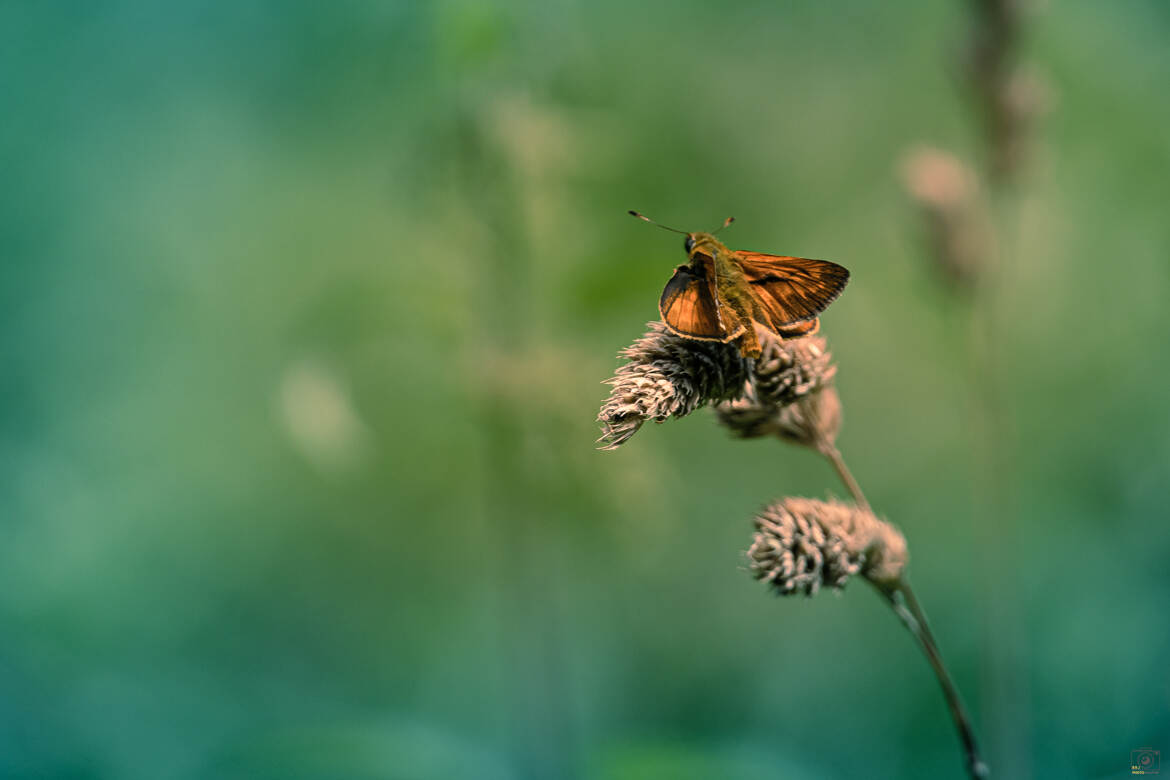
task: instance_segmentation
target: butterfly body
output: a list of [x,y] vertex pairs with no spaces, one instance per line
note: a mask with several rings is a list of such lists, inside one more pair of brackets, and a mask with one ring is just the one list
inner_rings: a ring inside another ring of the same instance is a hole
[[729,249],[709,232],[686,233],[685,247],[689,262],[678,267],[662,293],[659,308],[664,323],[676,334],[688,338],[726,342],[738,340],[741,354],[746,357],[759,357],[761,349],[754,322],[781,337],[801,336],[815,331],[819,324],[818,315],[843,291],[850,273],[841,266],[826,261],[733,250]]

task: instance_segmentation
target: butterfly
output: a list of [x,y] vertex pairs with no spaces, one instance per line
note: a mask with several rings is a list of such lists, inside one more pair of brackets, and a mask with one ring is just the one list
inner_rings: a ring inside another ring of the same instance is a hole
[[[741,355],[753,358],[761,356],[761,346],[753,322],[783,338],[809,335],[819,328],[819,315],[841,294],[850,277],[849,271],[840,265],[827,261],[743,251],[730,250],[715,237],[714,233],[681,231],[661,225],[635,211],[629,211],[633,216],[670,231],[684,234],[689,263],[678,266],[661,295],[659,309],[663,321],[672,332],[686,338],[729,343],[737,340]],[[729,217],[719,231],[735,221]]]

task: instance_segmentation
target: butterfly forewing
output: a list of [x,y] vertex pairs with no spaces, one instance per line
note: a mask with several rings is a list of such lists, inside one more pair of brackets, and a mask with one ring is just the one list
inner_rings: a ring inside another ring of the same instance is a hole
[[796,323],[813,319],[841,294],[849,279],[849,271],[842,266],[827,261],[740,251],[735,255],[767,321],[761,323],[778,332]]
[[663,291],[659,305],[660,314],[668,327],[679,335],[695,339],[719,341],[730,341],[743,333],[744,328],[731,312],[720,312],[717,303],[712,280],[689,266],[683,265],[678,267]]

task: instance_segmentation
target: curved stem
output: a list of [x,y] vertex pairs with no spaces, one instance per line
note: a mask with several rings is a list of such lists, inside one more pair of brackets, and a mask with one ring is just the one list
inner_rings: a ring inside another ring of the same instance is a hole
[[969,717],[956,687],[945,665],[924,613],[909,584],[904,581],[893,590],[879,589],[903,623],[918,641],[937,676],[957,731],[965,751],[968,775],[975,780],[980,780],[989,776],[988,766],[981,759]]
[[834,468],[853,498],[856,504],[867,511],[873,512],[859,485],[848,468],[839,450],[834,445],[828,445],[820,450]]
[[799,401],[800,407],[815,441],[816,449],[823,454],[833,467],[853,498],[856,504],[867,511],[873,512],[858,483],[847,466],[842,455],[833,442],[826,438],[816,405],[811,396],[807,396]]
[[[874,583],[903,623],[920,644],[938,679],[965,752],[967,772],[973,780],[981,780],[989,776],[988,766],[981,759],[970,720],[953,680],[946,667],[923,610],[904,575],[896,585],[888,589]],[[818,433],[817,448],[831,463],[858,506],[869,512],[872,510],[859,485],[848,468],[839,450]],[[812,430],[820,431],[820,426],[816,424],[813,404],[804,404],[805,414],[813,420]]]

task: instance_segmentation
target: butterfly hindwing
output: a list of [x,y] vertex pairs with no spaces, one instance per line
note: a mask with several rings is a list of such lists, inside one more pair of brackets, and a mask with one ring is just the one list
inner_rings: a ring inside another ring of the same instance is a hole
[[664,289],[658,306],[663,322],[675,333],[688,338],[727,342],[742,334],[744,329],[731,312],[724,312],[721,318],[712,280],[704,274],[702,266],[697,272],[691,265],[680,265]]
[[812,320],[840,295],[849,280],[849,271],[840,265],[827,261],[740,251],[735,253],[753,293],[767,321],[761,323],[778,332],[799,322]]
[[791,325],[780,328],[777,332],[782,338],[797,338],[810,335],[814,335],[819,332],[820,324],[819,316],[814,318],[797,322]]

